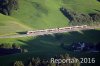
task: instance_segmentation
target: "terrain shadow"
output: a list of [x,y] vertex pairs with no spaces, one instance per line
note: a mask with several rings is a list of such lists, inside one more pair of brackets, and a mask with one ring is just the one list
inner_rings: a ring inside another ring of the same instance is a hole
[[[24,46],[23,47],[23,48],[27,48],[29,51],[27,55],[31,56],[29,57],[35,56],[44,57],[48,58],[52,56],[63,54],[67,53],[66,52],[70,54],[72,56],[74,56],[78,58],[83,58],[87,57],[88,59],[88,57],[92,58],[96,58],[96,64],[100,63],[99,62],[99,58],[98,60],[100,54],[96,53],[98,54],[94,53],[82,53],[74,52],[76,53],[68,51],[64,49],[62,49],[60,45],[62,44],[60,43],[63,43],[67,45],[68,44],[72,44],[74,42],[78,42],[82,41],[85,42],[89,42],[95,44],[99,42],[100,42],[100,30],[83,30],[81,31],[76,31],[65,33],[59,33],[52,35],[48,35],[38,36],[34,38],[27,41],[25,41],[19,40],[19,41],[24,43],[28,45]],[[90,64],[85,65],[87,64],[82,64],[82,66],[92,66],[94,65]]]
[[[55,56],[56,55],[64,54],[66,53],[70,54],[70,55],[75,57],[78,58],[96,58],[95,61],[96,59],[96,63],[94,64],[83,64],[80,66],[93,66],[97,65],[98,66],[99,63],[100,53],[78,53],[78,52],[76,53],[65,50],[60,47],[60,45],[62,42],[67,45],[67,44],[71,44],[73,42],[77,42],[81,41],[90,42],[96,43],[100,42],[100,30],[85,30],[78,32],[79,31],[75,31],[66,33],[62,33],[51,35],[38,36],[33,38],[33,37],[30,39],[26,41],[25,39],[25,41],[21,40],[17,40],[20,41],[22,43],[26,44],[21,46],[24,48],[29,50],[28,51],[27,53],[16,54],[5,56],[0,57],[0,59],[4,59],[0,61],[2,65],[7,66],[7,65],[12,66],[8,64],[11,63],[12,63],[16,61],[17,60],[23,60],[25,62],[29,60],[31,58],[36,57],[45,58],[43,57],[47,58],[51,59],[50,58]],[[7,60],[7,62],[5,65],[5,61]]]
[[44,51],[48,51],[46,52],[50,51],[53,52],[51,51],[56,52],[58,52],[56,50],[60,51],[64,51],[65,50],[61,49],[60,44],[63,43],[67,45],[68,44],[72,44],[74,42],[81,42],[79,41],[94,43],[94,44],[100,42],[100,30],[84,30],[80,31],[76,31],[65,33],[59,33],[51,35],[47,35],[39,36],[33,38],[27,41],[19,40],[17,41],[19,41],[26,44],[27,45],[21,47],[27,48],[29,51],[34,51],[32,50],[37,51],[41,51],[39,52]]
[[22,34],[26,34],[28,32],[26,31],[22,32],[17,32],[15,33]]

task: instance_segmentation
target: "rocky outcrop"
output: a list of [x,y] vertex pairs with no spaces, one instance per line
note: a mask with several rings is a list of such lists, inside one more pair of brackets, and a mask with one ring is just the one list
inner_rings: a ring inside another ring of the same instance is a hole
[[94,22],[97,21],[95,22],[100,21],[100,13],[96,13],[86,14],[79,13],[66,9],[62,7],[61,9],[60,7],[60,10],[63,14],[64,15],[71,21],[69,22]]

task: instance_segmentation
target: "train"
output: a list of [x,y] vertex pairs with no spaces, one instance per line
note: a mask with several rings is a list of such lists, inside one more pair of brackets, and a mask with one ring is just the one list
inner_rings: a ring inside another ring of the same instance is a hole
[[79,29],[85,29],[89,26],[85,25],[81,25],[83,26],[78,26],[66,27],[60,28],[50,29],[40,30],[28,31],[27,30],[27,35],[37,34],[37,33],[50,32],[59,31],[66,30]]

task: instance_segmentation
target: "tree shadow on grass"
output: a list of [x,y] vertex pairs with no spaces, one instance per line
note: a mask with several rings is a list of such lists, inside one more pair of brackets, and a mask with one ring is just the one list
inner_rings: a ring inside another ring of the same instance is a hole
[[94,9],[95,11],[100,12],[100,10],[96,9]]

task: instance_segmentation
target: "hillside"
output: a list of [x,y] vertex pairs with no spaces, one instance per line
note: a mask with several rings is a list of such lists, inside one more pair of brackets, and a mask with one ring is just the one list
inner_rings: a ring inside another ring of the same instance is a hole
[[88,13],[99,12],[100,10],[100,2],[97,1],[99,0],[63,0],[63,2],[64,4],[62,5],[69,9],[79,12],[84,13]]
[[[18,7],[17,7],[18,9],[17,10],[13,10],[10,16],[12,16],[10,18],[13,17],[15,19],[16,19],[14,22],[12,22],[12,20],[9,22],[8,21],[5,21],[5,20],[9,20],[8,17],[2,15],[0,15],[0,19],[4,20],[5,22],[4,23],[6,22],[7,23],[7,25],[9,24],[10,25],[5,28],[5,27],[0,27],[1,30],[0,33],[2,34],[2,33],[8,32],[9,33],[10,32],[10,33],[22,32],[26,30],[30,30],[26,28],[26,26],[29,27],[33,28],[31,30],[36,30],[36,29],[45,29],[45,28],[56,28],[56,27],[64,27],[64,26],[68,26],[70,23],[67,17],[65,17],[65,15],[60,11],[60,8],[64,7],[65,8],[68,9],[74,12],[77,12],[77,13],[83,13],[84,14],[85,13],[85,14],[89,14],[89,13],[99,13],[100,12],[100,2],[96,0],[92,0],[90,1],[90,0],[42,0],[41,2],[40,0],[20,0],[18,1]],[[15,25],[15,22],[17,25],[22,24],[20,26],[17,26],[18,29],[16,29],[16,27],[13,26]],[[84,23],[83,21],[81,24],[88,24],[88,23]],[[78,25],[78,23],[74,23],[75,25]],[[11,27],[14,27],[14,29],[11,29]],[[22,25],[27,25],[23,27]],[[2,26],[3,24],[0,23],[0,24]],[[92,22],[89,23],[90,25]],[[11,24],[13,23],[14,25]],[[16,20],[18,20],[17,22]],[[8,28],[7,30],[6,28]],[[14,29],[16,29],[15,31]],[[1,18],[4,18],[4,19]],[[76,17],[78,17],[76,16]],[[2,29],[4,29],[2,30]],[[5,17],[6,17],[6,18]],[[80,20],[81,21],[81,20]],[[83,20],[84,21],[84,20]],[[93,23],[94,24],[94,23]],[[21,27],[21,28],[20,27]],[[20,29],[19,28],[20,28]],[[24,29],[23,29],[24,28]]]
[[90,0],[92,1],[88,0],[41,0],[43,1],[37,0],[38,1],[34,0],[20,0],[19,3],[19,8],[18,10],[13,12],[12,17],[14,17],[20,20],[29,26],[30,26],[36,29],[52,28],[57,27],[67,26],[69,22],[67,18],[60,12],[60,8],[63,7],[64,7],[73,11],[80,13],[87,13],[85,14],[90,13],[96,13],[100,11],[100,3],[96,0]]
[[67,26],[68,24],[68,22],[66,21],[68,21],[62,14],[59,10],[60,6],[59,1],[53,0],[41,0],[43,1],[37,0],[38,1],[34,0],[20,0],[19,3],[19,9],[12,14],[12,16],[22,21],[29,26],[30,26],[36,29],[38,29],[51,28],[58,27]]
[[17,32],[30,30],[31,28],[28,27],[20,23],[20,21],[14,18],[2,15],[1,13],[0,15],[0,35],[7,35]]

